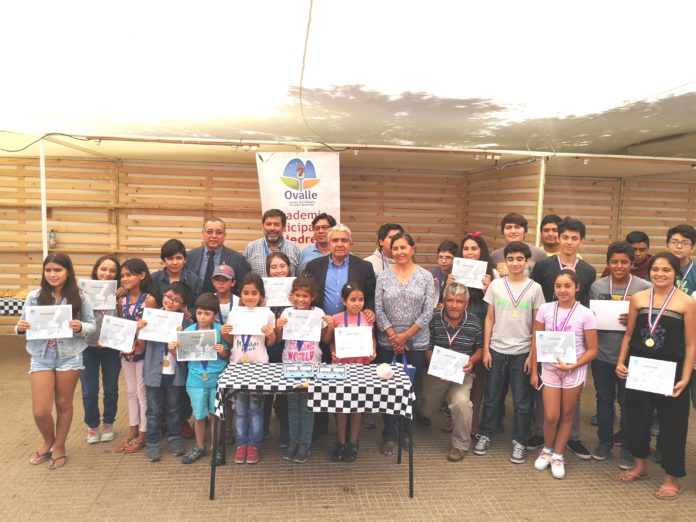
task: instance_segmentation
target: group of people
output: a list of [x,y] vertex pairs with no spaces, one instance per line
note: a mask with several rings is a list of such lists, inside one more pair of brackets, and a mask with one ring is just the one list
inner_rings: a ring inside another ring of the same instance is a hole
[[[503,416],[507,391],[512,390],[513,417],[511,463],[525,463],[528,451],[540,450],[533,467],[563,479],[567,448],[581,458],[607,459],[614,445],[621,445],[620,480],[629,482],[645,478],[654,413],[661,429],[657,445],[666,477],[655,495],[664,499],[679,496],[678,478],[685,475],[685,449],[689,410],[689,389],[696,405],[696,383],[691,378],[696,356],[696,276],[690,256],[696,242],[696,229],[682,224],[667,231],[666,251],[650,256],[648,235],[638,231],[607,247],[607,266],[601,277],[578,253],[587,231],[579,219],[549,215],[539,223],[543,249],[524,243],[528,220],[516,213],[504,215],[500,226],[506,245],[490,253],[481,233],[468,233],[460,243],[444,240],[437,249],[437,266],[427,270],[416,262],[416,243],[400,224],[389,223],[379,227],[375,252],[364,260],[352,254],[351,230],[325,213],[313,219],[314,243],[303,250],[284,238],[286,214],[274,208],[262,214],[263,237],[249,243],[243,253],[225,247],[226,223],[214,217],[205,221],[202,232],[204,245],[189,252],[179,240],[170,239],[161,246],[162,269],[151,274],[144,260],[132,257],[121,264],[115,256],[104,255],[94,264],[92,279],[118,280],[117,309],[93,311],[89,299],[79,291],[71,260],[66,254],[52,253],[44,260],[41,287],[29,294],[25,305],[69,304],[73,307],[72,339],[28,340],[34,418],[44,440],[29,461],[56,469],[68,462],[65,444],[72,418],[72,400],[77,380],[81,378],[88,443],[113,441],[120,369],[128,387],[129,433],[116,449],[130,454],[145,449],[150,462],[161,460],[161,442],[166,433],[169,451],[191,464],[206,454],[206,420],[214,413],[216,382],[227,365],[300,361],[355,364],[403,362],[411,367],[417,399],[417,422],[425,425],[440,408],[452,416],[441,428],[453,434],[447,460],[460,462],[471,449],[475,455],[486,455]],[[328,432],[329,415],[309,412],[306,393],[270,396],[238,392],[234,405],[235,463],[259,462],[260,448],[275,409],[284,459],[302,464],[309,458],[312,440]],[[110,315],[137,321],[138,328],[145,328],[144,308],[184,312],[183,330],[215,330],[217,361],[177,361],[178,342],[134,341],[132,352],[121,353],[97,344],[103,317]],[[264,277],[294,277],[287,307],[271,307],[261,335],[237,335],[228,317],[233,306],[264,307]],[[673,361],[677,366],[673,394],[667,397],[624,387],[632,356]],[[330,455],[332,461],[352,462],[358,457],[360,426],[374,427],[374,418],[353,414],[336,416],[338,439]],[[333,341],[335,328],[374,324],[373,356],[339,360]],[[579,438],[579,402],[589,367],[593,374],[597,400],[598,443],[590,453]],[[576,362],[537,363],[537,332],[574,332]],[[468,355],[462,384],[434,377],[426,371],[435,346]],[[322,320],[321,341],[281,340],[292,309],[311,310]],[[620,318],[626,332],[599,330],[589,300],[630,300],[629,311]],[[486,262],[486,271],[479,288],[468,288],[451,273],[455,256]],[[397,419],[384,414],[380,452],[391,456],[398,441]],[[195,445],[185,453],[181,438],[188,435],[193,414]],[[25,309],[15,331],[21,335],[31,328]],[[614,434],[615,402],[620,406],[620,431]],[[100,367],[104,409],[99,410]]]

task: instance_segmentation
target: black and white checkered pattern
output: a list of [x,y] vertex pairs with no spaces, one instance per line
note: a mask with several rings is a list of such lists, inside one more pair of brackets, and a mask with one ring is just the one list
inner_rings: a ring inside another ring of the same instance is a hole
[[0,298],[0,316],[20,316],[22,312],[24,304],[24,299],[16,299]]
[[412,408],[415,397],[410,381],[400,365],[392,366],[395,376],[389,380],[381,380],[376,376],[375,365],[348,365],[348,377],[344,380],[316,381],[309,387],[308,408],[316,412],[346,413],[357,412],[376,412],[394,415],[401,415],[407,418],[412,418]]
[[[410,381],[401,366],[393,366],[394,378],[387,380],[380,380],[376,374],[374,365],[348,365],[348,376],[345,380],[327,381],[311,381],[308,390],[308,409],[317,412],[337,412],[341,413],[360,412],[376,412],[402,416],[412,419],[412,409],[415,397]],[[253,391],[259,393],[291,393],[307,382],[305,379],[283,379],[283,365],[278,362],[268,364],[229,364],[219,379],[217,385],[215,416],[224,419],[224,404],[233,391]]]

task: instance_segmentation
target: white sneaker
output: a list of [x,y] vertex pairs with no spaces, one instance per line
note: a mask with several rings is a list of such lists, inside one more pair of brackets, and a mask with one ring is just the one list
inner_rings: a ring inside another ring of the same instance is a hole
[[539,454],[534,464],[534,468],[537,470],[542,471],[546,470],[549,465],[553,453],[551,449],[543,448],[539,451]]
[[562,455],[557,454],[553,454],[552,459],[551,457],[550,463],[552,475],[555,479],[563,479],[565,476],[564,460]]
[[87,443],[91,444],[98,443],[99,443],[101,439],[100,438],[99,429],[97,428],[88,428],[86,438]]
[[104,423],[102,426],[101,434],[100,438],[101,442],[110,442],[114,440],[113,424]]

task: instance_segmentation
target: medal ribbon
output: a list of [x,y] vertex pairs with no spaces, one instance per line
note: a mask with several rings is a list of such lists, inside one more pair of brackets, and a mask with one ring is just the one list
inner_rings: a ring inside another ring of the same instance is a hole
[[253,335],[241,335],[242,345],[243,343],[242,351],[244,354],[248,351],[250,344],[252,336]]
[[576,272],[576,267],[578,263],[579,259],[579,258],[576,257],[576,259],[572,266],[572,267],[563,265],[560,258],[560,253],[558,256],[557,254],[557,259],[559,266],[561,270],[566,269],[571,269]]
[[530,279],[528,283],[525,287],[521,292],[517,298],[515,298],[514,294],[508,283],[508,277],[503,278],[504,285],[513,305],[513,308],[517,308],[523,297],[528,290],[533,284],[533,280]]
[[680,282],[683,281],[685,281],[687,277],[692,269],[694,265],[693,261],[691,261],[685,273],[680,278]]
[[556,305],[554,310],[553,321],[554,331],[561,332],[565,331],[565,327],[566,327],[571,317],[578,305],[578,302],[576,301],[568,314],[559,329],[557,319],[559,307],[558,301],[556,301]]
[[[346,310],[344,313],[344,326],[346,327],[350,326],[348,324],[348,315]],[[361,322],[361,313],[359,313],[357,317],[357,326],[360,326]]]
[[658,325],[660,320],[664,314],[666,310],[667,306],[673,295],[677,289],[676,286],[674,286],[662,305],[656,318],[653,324],[652,318],[652,314],[654,299],[654,289],[651,288],[650,296],[650,300],[648,312],[648,325],[650,328],[650,336],[651,338]]
[[466,323],[468,316],[467,312],[465,311],[464,317],[460,327],[454,334],[453,336],[450,336],[448,329],[447,331],[447,326],[441,314],[441,321],[443,325],[446,334],[448,338],[449,346],[450,350],[452,347],[452,345],[457,336],[463,329]]
[[131,308],[130,301],[130,291],[126,293],[123,309],[123,314],[124,318],[132,320],[136,320],[137,311],[145,298],[145,293],[141,292],[141,293],[136,302],[132,307],[133,313],[128,312]]
[[[622,301],[627,299],[626,298],[628,297],[628,293],[633,279],[632,273],[629,277],[628,283],[626,285],[622,299]],[[609,289],[610,299],[613,298],[613,291],[612,278],[610,275],[609,280]]]

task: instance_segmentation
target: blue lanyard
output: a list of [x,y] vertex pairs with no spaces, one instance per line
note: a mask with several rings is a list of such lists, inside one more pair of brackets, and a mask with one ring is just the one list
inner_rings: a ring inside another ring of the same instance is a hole
[[129,313],[130,305],[130,291],[128,291],[125,297],[125,302],[123,306],[123,314],[124,318],[132,320],[136,320],[138,310],[145,298],[146,293],[141,293],[136,302],[133,306],[133,313]]
[[[344,326],[346,327],[350,326],[348,324],[348,315],[346,310],[344,313]],[[360,326],[361,324],[361,313],[358,313],[356,326]]]
[[250,344],[252,336],[253,335],[241,335],[242,345],[243,343],[242,352],[245,353],[248,351]]

